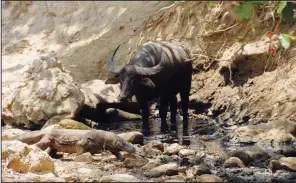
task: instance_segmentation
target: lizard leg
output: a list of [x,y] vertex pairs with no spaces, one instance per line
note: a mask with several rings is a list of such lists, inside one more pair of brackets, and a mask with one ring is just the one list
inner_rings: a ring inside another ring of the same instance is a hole
[[34,144],[35,145],[40,148],[40,149],[44,151],[49,147],[51,146],[51,143],[52,139],[48,136],[44,136],[40,141]]
[[44,136],[40,141],[34,144],[35,145],[41,149],[41,150],[45,151],[52,157],[56,156],[57,150],[53,148],[52,144],[54,140],[54,138],[50,136]]
[[123,161],[125,159],[123,155],[121,154],[119,149],[115,148],[109,148],[108,150],[114,155],[116,156],[118,160]]

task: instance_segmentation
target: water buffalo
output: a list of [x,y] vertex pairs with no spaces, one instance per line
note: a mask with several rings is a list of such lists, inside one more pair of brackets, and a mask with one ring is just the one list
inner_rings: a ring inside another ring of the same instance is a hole
[[149,41],[141,46],[129,63],[123,66],[117,66],[113,64],[114,57],[120,45],[115,50],[109,61],[109,71],[116,76],[109,78],[104,82],[107,84],[115,84],[120,83],[121,92],[118,99],[123,102],[135,95],[138,103],[142,111],[143,126],[142,131],[145,136],[148,135],[150,130],[148,121],[149,117],[149,110],[148,101],[160,96],[160,107],[159,111],[161,120],[161,132],[165,134],[168,130],[168,126],[166,120],[168,107],[168,103],[170,105],[171,117],[171,130],[176,130],[177,99],[176,95],[180,92],[183,116],[183,129],[186,133],[188,125],[188,105],[192,76],[192,59],[189,51],[187,47],[181,43],[169,41]]

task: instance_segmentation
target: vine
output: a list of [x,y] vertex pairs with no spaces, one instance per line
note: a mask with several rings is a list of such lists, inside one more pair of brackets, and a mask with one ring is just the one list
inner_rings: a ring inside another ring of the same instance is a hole
[[[289,48],[292,41],[296,40],[296,37],[293,36],[285,33],[282,33],[280,29],[280,25],[282,21],[283,20],[288,22],[289,23],[293,23],[295,22],[294,15],[294,6],[292,2],[282,1],[244,1],[235,7],[235,11],[238,17],[238,18],[242,23],[242,27],[246,27],[250,24],[252,27],[252,18],[256,10],[256,6],[260,5],[265,6],[272,7],[273,4],[275,8],[275,10],[271,12],[273,13],[275,11],[280,17],[280,21],[276,25],[274,30],[272,31],[268,31],[267,33],[268,37],[274,41],[279,40],[282,46],[285,50]],[[275,52],[275,45],[270,45],[269,52],[271,53]],[[243,22],[248,21],[248,24]],[[273,18],[275,21],[274,17]]]

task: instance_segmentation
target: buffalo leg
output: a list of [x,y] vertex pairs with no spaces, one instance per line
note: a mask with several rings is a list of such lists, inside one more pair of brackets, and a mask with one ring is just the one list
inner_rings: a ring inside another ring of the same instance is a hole
[[168,130],[168,126],[166,121],[168,106],[168,101],[166,97],[160,97],[160,105],[159,112],[161,120],[161,133],[166,133]]
[[175,95],[174,95],[170,97],[170,104],[171,120],[171,130],[174,131],[178,128],[176,128],[176,123],[177,107],[177,99]]
[[149,107],[147,102],[142,101],[138,102],[140,103],[140,107],[142,111],[142,118],[143,122],[142,131],[143,135],[145,136],[149,135],[150,131],[149,122]]
[[183,132],[186,133],[188,132],[188,107],[189,97],[189,93],[187,90],[186,92],[182,92],[180,93],[181,97],[182,112],[183,114]]

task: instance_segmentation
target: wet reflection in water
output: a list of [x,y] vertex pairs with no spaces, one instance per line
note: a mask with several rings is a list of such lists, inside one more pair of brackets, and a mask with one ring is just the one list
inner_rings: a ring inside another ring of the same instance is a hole
[[[145,137],[145,142],[153,140],[158,140],[164,143],[179,143],[180,145],[184,145],[188,146],[192,145],[197,141],[193,140],[195,139],[195,135],[196,129],[199,129],[200,125],[203,124],[207,124],[207,121],[196,119],[190,119],[188,123],[188,133],[183,135],[183,131],[182,122],[177,122],[177,127],[178,127],[177,131],[172,131],[166,134],[161,134],[160,131],[161,122],[160,119],[153,119],[151,120],[150,121],[150,125],[151,131],[149,136]],[[138,131],[140,132],[142,128],[142,121],[120,121],[122,122],[104,123],[103,123],[99,125],[100,129],[111,131],[118,133],[134,131]],[[169,120],[168,123],[169,125]]]

